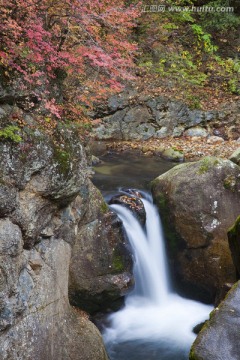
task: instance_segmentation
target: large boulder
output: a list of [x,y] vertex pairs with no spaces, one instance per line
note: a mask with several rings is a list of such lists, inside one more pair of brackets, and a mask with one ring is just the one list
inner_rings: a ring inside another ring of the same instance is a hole
[[221,297],[221,290],[225,287],[224,283],[232,283],[236,280],[235,270],[231,256],[227,238],[227,230],[234,222],[240,211],[240,168],[230,161],[212,157],[208,157],[196,162],[179,165],[154,180],[152,184],[152,190],[154,201],[158,206],[165,226],[168,248],[174,263],[174,270],[177,277],[192,293],[203,300],[213,301],[216,295]]
[[115,310],[122,305],[124,295],[130,290],[133,284],[132,267],[132,259],[130,251],[127,249],[128,241],[124,235],[122,224],[116,215],[108,209],[108,207],[99,191],[91,184],[90,198],[89,196],[88,208],[81,223],[73,249],[72,257],[70,267],[70,272],[69,293],[71,303],[91,313],[110,309]]
[[233,286],[224,301],[211,313],[210,320],[206,322],[206,323],[193,344],[190,353],[189,360],[239,360],[240,348],[240,334],[239,330],[240,324],[240,281]]

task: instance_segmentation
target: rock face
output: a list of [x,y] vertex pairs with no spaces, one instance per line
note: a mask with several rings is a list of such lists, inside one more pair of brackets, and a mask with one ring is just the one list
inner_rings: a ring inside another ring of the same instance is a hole
[[[227,296],[222,302],[219,307],[214,310],[209,320],[202,330],[193,344],[190,355],[190,360],[238,360],[240,352],[240,337],[239,332],[240,320],[240,309],[239,305],[240,295],[240,282],[237,282],[230,291]],[[229,243],[239,279],[240,271],[240,218],[239,216],[235,223],[228,232]]]
[[239,360],[240,348],[240,335],[239,331],[240,323],[240,308],[239,304],[240,294],[240,283],[238,281],[230,291],[224,301],[212,313],[210,319],[203,328],[196,339],[191,350],[189,360]]
[[225,283],[231,283],[235,281],[235,270],[231,256],[227,238],[227,230],[234,222],[240,211],[240,168],[228,160],[207,157],[197,162],[178,165],[153,181],[152,190],[154,201],[158,205],[166,230],[166,235],[171,256],[174,260],[175,273],[181,282],[193,289],[196,295],[200,289],[198,296],[203,300],[213,301],[216,295],[221,297],[221,291]]
[[[119,222],[112,230],[112,224],[118,223],[98,192],[89,181],[88,174],[90,172],[84,150],[77,135],[66,129],[61,134],[61,142],[52,142],[44,135],[37,131],[25,134],[22,141],[17,144],[7,140],[0,142],[0,167],[1,171],[0,182],[0,295],[0,358],[4,360],[40,360],[44,359],[55,360],[64,360],[68,358],[83,360],[106,360],[107,357],[100,334],[84,313],[70,306],[68,290],[70,269],[70,285],[73,278],[85,282],[85,299],[93,299],[98,291],[102,294],[97,301],[98,307],[119,298],[126,291],[131,279],[130,270],[131,266],[130,255],[126,255],[125,240],[122,235]],[[81,254],[82,250],[89,260],[88,264]],[[75,294],[78,289],[71,288],[71,294]],[[75,258],[79,259],[79,264],[75,264]],[[91,279],[87,278],[91,272]]]
[[191,136],[198,136],[205,137],[209,135],[216,135],[225,138],[237,139],[240,135],[239,123],[240,105],[239,101],[233,104],[225,104],[218,110],[204,111],[195,109],[191,109],[184,103],[161,96],[154,97],[139,94],[135,90],[128,93],[126,92],[110,97],[107,104],[99,106],[95,111],[90,114],[93,118],[101,119],[101,124],[95,128],[95,135],[97,140],[146,140],[150,138],[163,138],[169,136],[174,136],[178,137],[182,135]]

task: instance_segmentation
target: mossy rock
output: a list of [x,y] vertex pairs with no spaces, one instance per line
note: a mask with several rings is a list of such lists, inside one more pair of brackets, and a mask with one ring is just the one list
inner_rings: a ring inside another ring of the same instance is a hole
[[168,160],[176,162],[183,162],[184,160],[184,156],[183,152],[178,150],[179,149],[172,148],[171,148],[164,150],[162,153],[162,157]]

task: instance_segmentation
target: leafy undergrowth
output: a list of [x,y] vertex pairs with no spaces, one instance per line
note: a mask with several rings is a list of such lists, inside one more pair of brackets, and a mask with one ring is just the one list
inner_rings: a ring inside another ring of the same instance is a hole
[[[138,74],[139,78],[138,83],[139,91],[156,95],[160,94],[182,100],[191,107],[197,109],[215,109],[223,102],[231,102],[239,98],[240,92],[240,61],[238,55],[240,48],[239,32],[240,28],[239,5],[233,1],[218,0],[202,2],[194,0],[166,0],[165,5],[165,11],[154,11],[154,1],[143,1],[143,7],[146,11],[142,13],[136,35],[140,47],[138,61],[140,70]],[[201,9],[208,7],[214,9],[209,12],[201,10],[200,12],[191,9]],[[217,12],[217,9],[222,9],[222,12]]]
[[121,141],[107,142],[106,145],[109,150],[113,150],[121,152],[123,151],[132,150],[139,151],[143,154],[147,156],[156,155],[161,156],[161,154],[165,149],[172,148],[183,153],[186,160],[193,161],[201,158],[207,156],[214,156],[227,159],[231,156],[233,152],[239,148],[239,142],[235,140],[229,140],[218,143],[211,144],[207,143],[207,139],[198,137],[191,138],[187,137],[177,138],[169,137],[162,139],[151,139],[143,142],[131,141]]

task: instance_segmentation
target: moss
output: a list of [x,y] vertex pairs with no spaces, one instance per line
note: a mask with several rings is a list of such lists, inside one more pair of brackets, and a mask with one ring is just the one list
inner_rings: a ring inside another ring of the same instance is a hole
[[0,138],[2,138],[6,140],[11,140],[13,142],[18,143],[22,141],[22,137],[18,134],[20,130],[19,126],[9,125],[4,128],[0,130]]
[[102,201],[101,205],[100,209],[101,207],[101,211],[104,215],[109,209],[108,206],[104,201],[103,203]]
[[240,231],[240,216],[238,216],[238,219],[237,217],[235,224],[234,222],[233,226],[228,229],[228,235],[232,237],[237,235],[238,234],[236,233]]
[[225,189],[230,190],[234,192],[235,190],[236,180],[234,176],[232,175],[228,175],[224,180],[223,185]]
[[197,358],[194,353],[194,350],[193,345],[190,350],[189,359],[190,360],[197,360]]
[[70,160],[71,156],[70,156],[69,152],[66,151],[58,148],[59,147],[54,147],[54,152],[53,156],[54,160],[58,163],[59,169],[62,174],[67,175],[70,169]]
[[220,164],[220,162],[219,160],[215,158],[215,159],[211,157],[206,157],[202,159],[201,162],[200,169],[199,167],[198,174],[200,174],[201,175],[209,171],[212,166],[216,166]]
[[[169,206],[168,202],[164,193],[158,192],[158,195],[154,197],[154,201],[158,208],[160,213],[163,226],[164,230],[165,237],[167,241],[167,245],[169,249],[172,256],[174,256],[177,252],[179,248],[181,241],[178,235],[174,229],[174,228],[169,220]],[[154,187],[154,182],[152,184]]]
[[207,157],[203,159],[201,163],[200,167],[198,171],[198,174],[201,175],[207,172],[210,168],[210,159]]
[[124,262],[121,255],[116,251],[114,251],[113,256],[112,262],[113,270],[119,273],[123,271],[124,271],[125,265],[124,267]]

